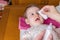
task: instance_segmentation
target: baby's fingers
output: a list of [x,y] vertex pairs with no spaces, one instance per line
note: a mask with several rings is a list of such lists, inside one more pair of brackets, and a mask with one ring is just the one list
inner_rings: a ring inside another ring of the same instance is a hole
[[48,40],[53,40],[53,35],[51,34],[48,38]]

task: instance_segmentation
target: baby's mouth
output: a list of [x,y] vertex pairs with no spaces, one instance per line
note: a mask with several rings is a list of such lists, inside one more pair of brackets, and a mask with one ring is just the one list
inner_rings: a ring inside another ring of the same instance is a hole
[[35,21],[40,20],[39,17],[38,19],[37,17]]

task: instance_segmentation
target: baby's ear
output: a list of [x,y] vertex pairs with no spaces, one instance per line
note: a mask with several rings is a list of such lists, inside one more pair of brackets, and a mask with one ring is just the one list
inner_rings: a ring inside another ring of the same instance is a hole
[[30,24],[29,23],[28,19],[25,19],[26,24]]

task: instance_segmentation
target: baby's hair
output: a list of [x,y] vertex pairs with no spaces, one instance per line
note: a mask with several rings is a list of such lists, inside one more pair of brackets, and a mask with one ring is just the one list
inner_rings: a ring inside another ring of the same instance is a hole
[[38,6],[34,4],[31,4],[27,6],[24,12],[24,18],[27,18],[26,11],[27,13],[28,8],[35,7],[40,8]]

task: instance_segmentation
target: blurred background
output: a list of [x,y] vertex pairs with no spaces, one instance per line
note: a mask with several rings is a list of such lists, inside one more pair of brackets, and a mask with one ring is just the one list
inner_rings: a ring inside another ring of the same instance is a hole
[[0,40],[19,40],[19,33],[20,35],[18,27],[19,21],[19,17],[23,16],[24,12],[25,9],[27,5],[31,4],[35,4],[39,6],[40,8],[44,6],[45,5],[54,5],[55,7],[59,5],[59,0],[0,0]]

